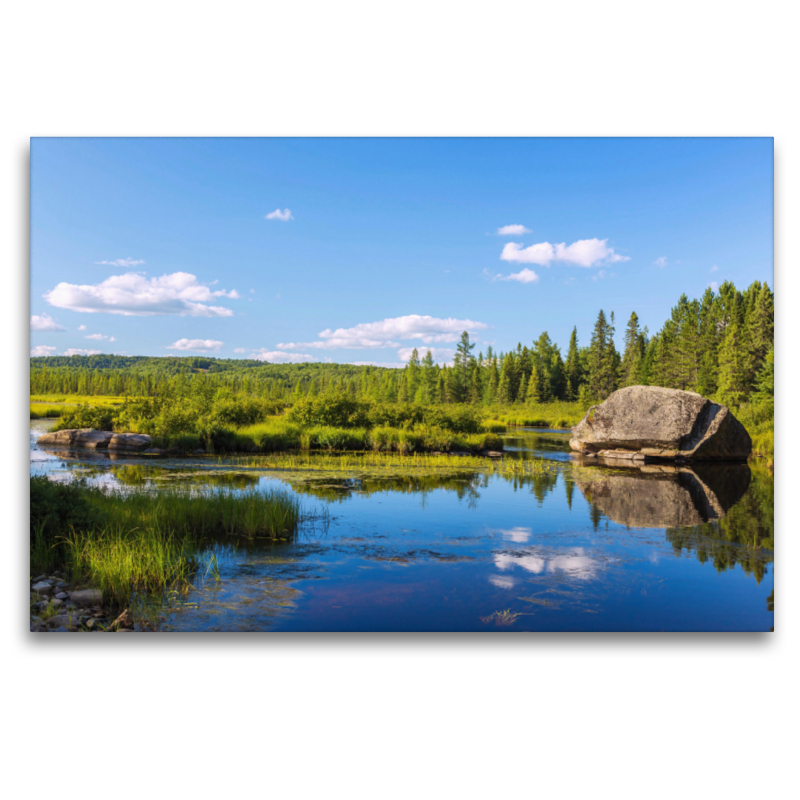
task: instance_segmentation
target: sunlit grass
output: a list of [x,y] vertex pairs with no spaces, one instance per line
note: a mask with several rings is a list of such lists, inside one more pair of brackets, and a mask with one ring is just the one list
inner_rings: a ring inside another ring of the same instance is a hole
[[561,429],[574,427],[583,418],[585,411],[578,402],[564,402],[560,402],[491,407],[490,412],[491,416],[498,421],[511,426],[550,428]]

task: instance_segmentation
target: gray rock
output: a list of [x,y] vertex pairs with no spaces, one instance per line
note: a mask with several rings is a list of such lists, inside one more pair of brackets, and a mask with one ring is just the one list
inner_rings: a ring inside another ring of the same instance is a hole
[[49,595],[53,593],[53,586],[49,582],[45,581],[41,581],[35,584],[34,584],[32,588],[35,593],[42,595]]
[[33,578],[32,583],[38,583],[38,582],[46,580],[47,576],[44,574]]
[[50,601],[50,605],[54,606],[55,607],[59,607],[63,605],[63,600],[56,598],[55,598]]
[[102,601],[102,593],[100,590],[92,589],[85,589],[81,590],[73,591],[70,595],[71,602],[78,606],[92,606]]
[[715,460],[746,460],[753,445],[746,430],[727,408],[695,393],[650,386],[631,386],[614,392],[602,404],[592,407],[574,429],[570,447],[582,454],[645,462],[650,461],[681,459],[694,461]]
[[73,629],[77,628],[82,624],[80,619],[76,614],[61,613],[52,617],[48,620],[48,624],[51,629],[61,627],[69,628]]
[[64,601],[68,599],[69,595],[67,593],[62,591],[62,592],[57,593],[55,597],[60,601]]
[[138,452],[151,448],[152,440],[149,435],[130,433],[117,433],[109,431],[101,431],[85,428],[87,429],[69,429],[42,434],[37,441],[37,445],[47,447],[78,449],[105,450],[120,452]]
[[485,450],[480,453],[482,456],[492,458],[502,458],[504,454],[500,451]]
[[115,433],[110,439],[107,446],[109,450],[135,452],[147,450],[151,447],[152,440],[149,435],[129,433]]

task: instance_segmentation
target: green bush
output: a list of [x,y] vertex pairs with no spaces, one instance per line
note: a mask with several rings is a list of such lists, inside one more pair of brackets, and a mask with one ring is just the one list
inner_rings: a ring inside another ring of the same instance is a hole
[[73,410],[60,416],[52,429],[56,431],[70,429],[90,428],[98,430],[109,431],[114,430],[113,423],[114,407],[100,406],[79,405]]

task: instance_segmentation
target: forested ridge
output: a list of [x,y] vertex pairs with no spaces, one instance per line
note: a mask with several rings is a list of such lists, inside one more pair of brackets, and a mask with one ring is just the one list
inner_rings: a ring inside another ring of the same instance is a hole
[[634,311],[625,325],[621,351],[614,344],[618,322],[614,315],[599,311],[589,343],[581,346],[574,328],[565,354],[544,331],[529,345],[521,343],[509,352],[494,351],[491,346],[479,353],[464,332],[451,366],[436,365],[429,351],[415,350],[404,369],[325,363],[277,364],[253,360],[204,357],[157,357],[104,355],[31,358],[30,394],[56,394],[154,396],[165,392],[176,394],[191,381],[202,381],[240,393],[287,402],[328,392],[345,392],[357,398],[381,402],[452,403],[495,405],[579,401],[586,407],[603,399],[619,387],[639,384],[664,386],[694,391],[717,398],[734,407],[754,398],[772,398],[774,387],[774,294],[766,283],[756,282],[741,292],[730,282],[723,283],[716,292],[709,288],[699,300],[681,296],[662,328],[653,334],[641,327]]

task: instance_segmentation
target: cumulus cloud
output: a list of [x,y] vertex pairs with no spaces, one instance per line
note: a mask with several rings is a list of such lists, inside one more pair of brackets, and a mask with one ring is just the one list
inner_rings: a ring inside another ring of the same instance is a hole
[[146,263],[144,260],[138,260],[130,258],[121,258],[123,259],[109,260],[94,262],[95,264],[118,267],[128,268]]
[[88,340],[106,340],[110,342],[116,341],[115,337],[101,334],[93,334],[83,337]]
[[65,350],[63,354],[65,356],[70,356],[79,355],[86,356],[99,354],[103,352],[99,350],[88,349],[74,348],[70,348]]
[[224,342],[208,339],[204,340],[200,339],[194,339],[182,338],[166,348],[181,351],[208,352],[216,352],[223,346]]
[[708,285],[712,290],[712,291],[716,292],[718,289],[718,283],[715,281],[711,281]]
[[289,221],[294,219],[291,213],[290,209],[287,208],[282,211],[279,209],[269,213],[265,217],[266,219],[271,220]]
[[402,344],[396,340],[420,339],[425,345],[444,342],[457,342],[464,330],[472,333],[490,328],[487,324],[467,319],[448,318],[444,319],[428,316],[408,315],[370,323],[362,323],[350,328],[326,329],[319,333],[320,341],[300,343],[278,343],[278,348],[285,350],[310,348],[319,349],[360,349],[394,347],[400,348]]
[[245,348],[235,348],[233,353],[242,354],[246,352]]
[[239,296],[236,291],[213,291],[191,274],[182,271],[155,278],[147,278],[141,274],[133,273],[110,277],[96,285],[77,285],[63,282],[42,296],[48,303],[56,307],[87,313],[96,313],[100,312],[133,316],[176,315],[181,316],[233,316],[233,311],[227,308],[208,304],[213,298],[224,297],[236,300]]
[[264,348],[251,352],[251,358],[262,361],[274,363],[291,363],[310,362],[319,361],[318,357],[309,354],[289,353],[278,351],[269,351]]
[[654,263],[654,264],[660,268],[666,267],[667,263],[667,258],[664,256],[657,258]]
[[33,331],[65,331],[66,329],[58,323],[46,313],[39,316],[31,316],[30,321],[30,329]]
[[87,326],[85,325],[81,325],[78,327],[78,331],[85,331],[87,328]]
[[530,283],[539,281],[539,276],[535,271],[528,268],[524,268],[520,272],[507,275],[498,274],[492,278],[494,280],[509,281],[516,281],[522,283]]
[[545,242],[534,244],[524,248],[522,244],[512,242],[506,243],[500,256],[501,260],[517,263],[531,263],[543,266],[549,266],[553,261],[584,267],[592,267],[602,263],[612,263],[629,260],[629,258],[616,253],[613,248],[607,246],[608,239],[601,240],[594,238],[585,240],[579,240],[567,246],[565,243],[555,244]]
[[[446,348],[431,348],[422,346],[417,348],[419,359],[422,360],[425,356],[427,351],[430,350],[435,363],[449,362],[453,360],[454,354],[454,350]],[[410,358],[414,348],[412,347],[398,349],[398,357],[402,362],[407,363]]]
[[[405,365],[401,362],[387,362],[365,361],[348,361],[347,363],[357,366],[370,366],[395,369],[402,369]],[[330,361],[330,359],[326,359],[326,361]]]
[[512,224],[498,228],[497,235],[503,236],[508,235],[522,235],[530,233],[532,231],[519,224]]
[[40,345],[30,350],[30,356],[35,357],[46,356],[50,356],[58,349],[54,346]]

